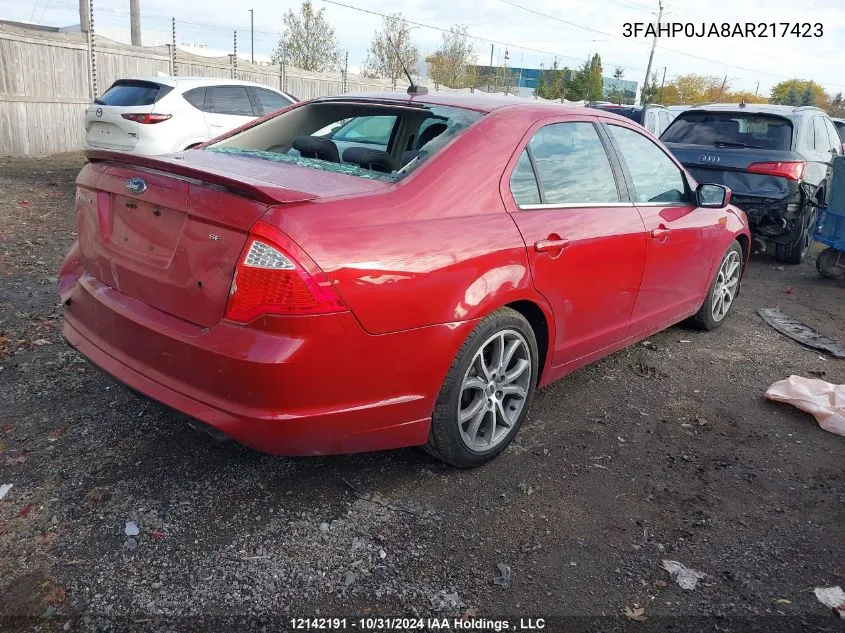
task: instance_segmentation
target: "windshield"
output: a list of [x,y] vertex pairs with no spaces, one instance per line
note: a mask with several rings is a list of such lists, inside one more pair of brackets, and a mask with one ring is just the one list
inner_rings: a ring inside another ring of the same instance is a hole
[[638,107],[624,107],[609,105],[598,105],[590,107],[619,115],[632,120],[637,123],[641,124],[643,119],[643,109]]
[[666,143],[679,143],[720,147],[752,148],[788,151],[791,147],[792,137],[792,124],[788,119],[774,115],[734,112],[682,112],[662,135],[661,140]]
[[461,108],[413,103],[390,104],[376,101],[328,99],[304,104],[209,146],[207,150],[297,165],[303,167],[387,181],[397,181],[427,161],[465,129],[481,117],[482,113]]

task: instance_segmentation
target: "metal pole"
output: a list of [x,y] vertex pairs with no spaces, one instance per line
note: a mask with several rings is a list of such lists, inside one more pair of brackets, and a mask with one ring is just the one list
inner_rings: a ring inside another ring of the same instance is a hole
[[232,61],[233,59],[232,78],[237,80],[237,32],[236,29],[233,33],[233,52]]
[[727,75],[725,75],[724,79],[721,86],[719,96],[721,97],[723,94],[724,90],[727,80]]
[[647,89],[650,78],[650,74],[658,35],[663,13],[663,0],[659,0],[659,9],[657,21],[657,26],[658,32],[655,34],[652,45],[643,86],[643,93]]
[[[342,90],[344,93],[347,92],[347,87],[348,65],[348,51],[346,51],[345,58],[343,76],[343,85]],[[394,86],[395,89],[395,83]]]
[[759,85],[760,82],[759,81],[756,83],[755,94],[755,98],[758,95]]
[[142,46],[140,15],[140,0],[130,0],[130,15],[131,37],[131,44],[134,46]]
[[176,77],[178,70],[177,72],[176,59],[176,39],[175,16],[172,19],[172,38],[171,49],[172,53],[171,66],[171,75]]
[[89,0],[89,27],[88,34],[91,82],[91,93],[93,100],[99,96],[98,92],[96,60],[95,38],[94,23],[94,0]]
[[662,103],[663,99],[663,90],[664,88],[667,69],[668,68],[664,66],[664,71],[661,83],[659,98],[660,103]]
[[79,8],[80,28],[83,33],[88,33],[90,21],[89,14],[88,0],[79,0]]
[[251,47],[251,63],[255,64],[254,59],[254,10],[250,8],[250,25]]

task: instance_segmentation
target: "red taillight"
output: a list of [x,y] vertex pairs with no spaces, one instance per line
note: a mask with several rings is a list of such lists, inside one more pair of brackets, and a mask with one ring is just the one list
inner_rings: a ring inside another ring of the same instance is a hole
[[747,172],[783,177],[792,180],[801,180],[804,176],[806,164],[804,161],[784,161],[782,162],[760,162],[751,164],[747,168]]
[[224,318],[245,324],[263,315],[297,315],[322,314],[347,310],[346,305],[327,277],[307,255],[283,233],[271,225],[259,220],[252,228],[237,265]]
[[165,121],[171,118],[172,114],[140,113],[131,113],[120,115],[125,119],[144,124],[153,124]]

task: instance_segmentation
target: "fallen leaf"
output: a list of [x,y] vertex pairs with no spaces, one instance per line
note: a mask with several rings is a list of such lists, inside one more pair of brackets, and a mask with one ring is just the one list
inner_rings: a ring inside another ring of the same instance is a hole
[[644,615],[645,611],[643,607],[631,608],[627,606],[625,608],[625,616],[632,620],[640,622],[645,620],[646,616]]
[[792,604],[792,601],[790,600],[781,598],[777,600],[777,603],[781,605],[788,605]]
[[166,538],[166,534],[164,532],[157,530],[156,530],[151,533],[151,537],[154,538],[158,539],[162,539]]
[[89,502],[96,503],[102,502],[108,500],[111,494],[101,488],[92,488],[85,496],[85,500]]
[[73,560],[67,561],[66,560],[65,565],[75,565],[82,564],[86,562],[84,559],[75,559]]
[[42,339],[37,339],[32,341],[32,345],[39,346],[44,346],[52,344],[49,340],[41,338]]
[[27,200],[21,200],[17,203],[22,207],[26,207],[30,206],[30,202]]
[[4,451],[6,449],[6,445],[1,441],[0,442],[0,452]]
[[32,510],[34,506],[33,504],[29,504],[25,506],[19,511],[19,516],[24,517],[28,516]]
[[3,434],[7,433],[13,429],[15,424],[11,423],[6,425],[0,429],[0,430]]
[[53,532],[47,532],[42,535],[42,544],[49,545],[54,539],[57,533]]
[[55,440],[56,439],[63,435],[65,431],[65,427],[60,427],[50,430],[47,434],[49,439]]
[[22,464],[26,461],[26,457],[23,455],[21,455],[16,457],[10,458],[6,460],[8,464],[15,464],[17,465]]
[[667,587],[667,583],[665,581],[661,580],[656,580],[653,582],[653,586],[657,588],[663,588]]

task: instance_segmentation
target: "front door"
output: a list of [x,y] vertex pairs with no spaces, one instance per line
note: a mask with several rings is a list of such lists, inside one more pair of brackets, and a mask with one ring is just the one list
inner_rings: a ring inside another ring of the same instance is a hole
[[607,122],[606,127],[621,158],[632,198],[644,221],[647,240],[646,262],[638,299],[632,317],[631,335],[635,335],[689,316],[699,308],[708,286],[717,241],[727,217],[726,209],[698,208],[682,170],[653,139],[631,128]]
[[515,163],[510,176],[510,190],[504,197],[526,244],[535,287],[548,301],[554,314],[555,324],[552,365],[559,366],[597,352],[623,340],[627,334],[645,263],[646,239],[642,222],[636,209],[617,188],[617,179],[594,119],[583,117],[578,120],[549,124],[537,129]]

